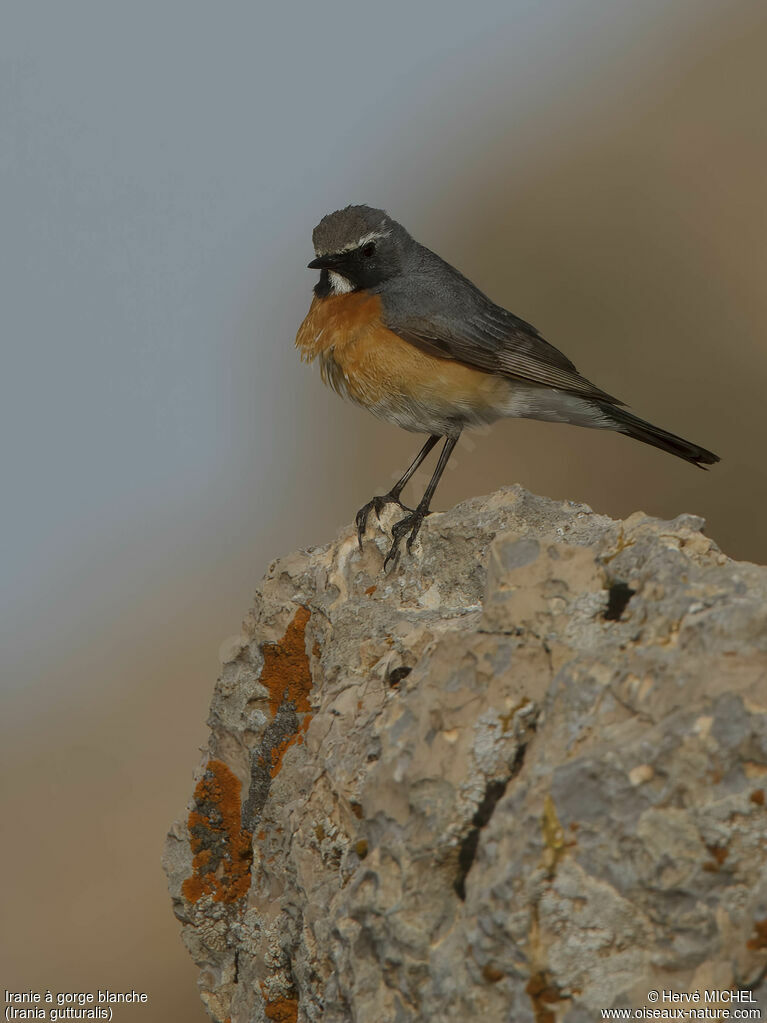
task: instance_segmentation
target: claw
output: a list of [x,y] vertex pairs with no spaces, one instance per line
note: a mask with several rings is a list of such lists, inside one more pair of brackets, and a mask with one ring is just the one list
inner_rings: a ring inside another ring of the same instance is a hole
[[361,552],[363,548],[363,537],[365,532],[367,520],[373,502],[370,502],[358,511],[355,520],[357,531],[358,544]]
[[371,510],[375,510],[377,517],[380,522],[380,513],[386,505],[393,503],[397,504],[404,509],[408,510],[397,497],[392,492],[386,493],[388,494],[376,496],[358,511],[355,520],[357,531],[358,544],[361,552],[363,548],[363,540],[369,515]]
[[385,570],[389,562],[396,558],[403,538],[407,533],[406,548],[409,554],[425,517],[429,514],[428,510],[419,507],[393,525],[392,531],[392,545],[387,555],[383,566]]

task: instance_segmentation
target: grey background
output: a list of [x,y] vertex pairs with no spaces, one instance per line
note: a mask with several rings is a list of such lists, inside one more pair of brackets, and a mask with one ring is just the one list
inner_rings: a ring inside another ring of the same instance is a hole
[[494,297],[534,323],[592,379],[661,425],[717,450],[725,461],[708,474],[622,438],[544,424],[505,422],[461,445],[438,493],[435,508],[515,481],[552,497],[582,500],[609,514],[699,512],[728,554],[764,561],[765,312],[765,117],[767,9],[755,0],[561,0],[466,3],[85,3],[4,3],[0,35],[2,371],[0,401],[3,486],[0,540],[0,648],[2,652],[2,771],[3,983],[5,987],[148,989],[151,1007],[124,1011],[127,1020],[204,1019],[158,865],[165,830],[189,796],[221,639],[236,632],[257,580],[273,556],[328,539],[403,468],[421,442],[339,402],[297,358],[292,341],[311,296],[311,228],[324,213],[354,201],[383,206]]

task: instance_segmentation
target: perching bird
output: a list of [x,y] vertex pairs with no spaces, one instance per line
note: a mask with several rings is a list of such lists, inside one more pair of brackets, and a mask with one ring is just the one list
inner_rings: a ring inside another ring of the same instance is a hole
[[[375,497],[357,512],[356,523],[360,548],[371,508],[378,514],[387,503],[397,503],[408,513],[392,527],[392,545],[384,565],[394,558],[406,533],[409,552],[451,453],[464,428],[490,423],[501,417],[523,417],[616,431],[671,453],[701,467],[719,461],[718,455],[641,419],[624,409],[622,403],[581,376],[571,361],[542,337],[536,328],[494,303],[452,266],[418,242],[384,211],[359,204],[324,216],[312,234],[316,257],[307,266],[321,271],[309,312],[297,333],[296,344],[304,361],[319,360],[323,382],[380,418],[429,437],[411,465],[388,493]],[[412,511],[399,502],[402,490],[426,456],[442,437],[445,441],[435,471],[418,506]]]

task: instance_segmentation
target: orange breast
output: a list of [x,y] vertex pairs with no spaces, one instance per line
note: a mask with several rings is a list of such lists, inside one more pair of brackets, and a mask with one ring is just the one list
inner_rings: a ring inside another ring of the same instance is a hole
[[357,293],[313,299],[309,312],[297,334],[296,344],[304,361],[319,359],[323,380],[345,396],[386,416],[383,409],[392,403],[415,402],[445,414],[488,411],[508,397],[509,381],[456,362],[430,355],[400,338],[381,323],[381,302],[379,297],[365,292]]

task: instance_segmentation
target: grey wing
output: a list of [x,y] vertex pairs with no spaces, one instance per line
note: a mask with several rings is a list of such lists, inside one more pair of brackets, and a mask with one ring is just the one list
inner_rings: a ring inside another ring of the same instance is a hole
[[409,274],[401,285],[382,295],[384,325],[398,336],[432,355],[457,361],[478,369],[545,386],[555,387],[584,397],[597,398],[620,406],[624,403],[600,389],[578,373],[573,363],[562,353],[542,337],[535,327],[493,303],[466,278],[434,254],[425,249],[429,258],[418,272]]

